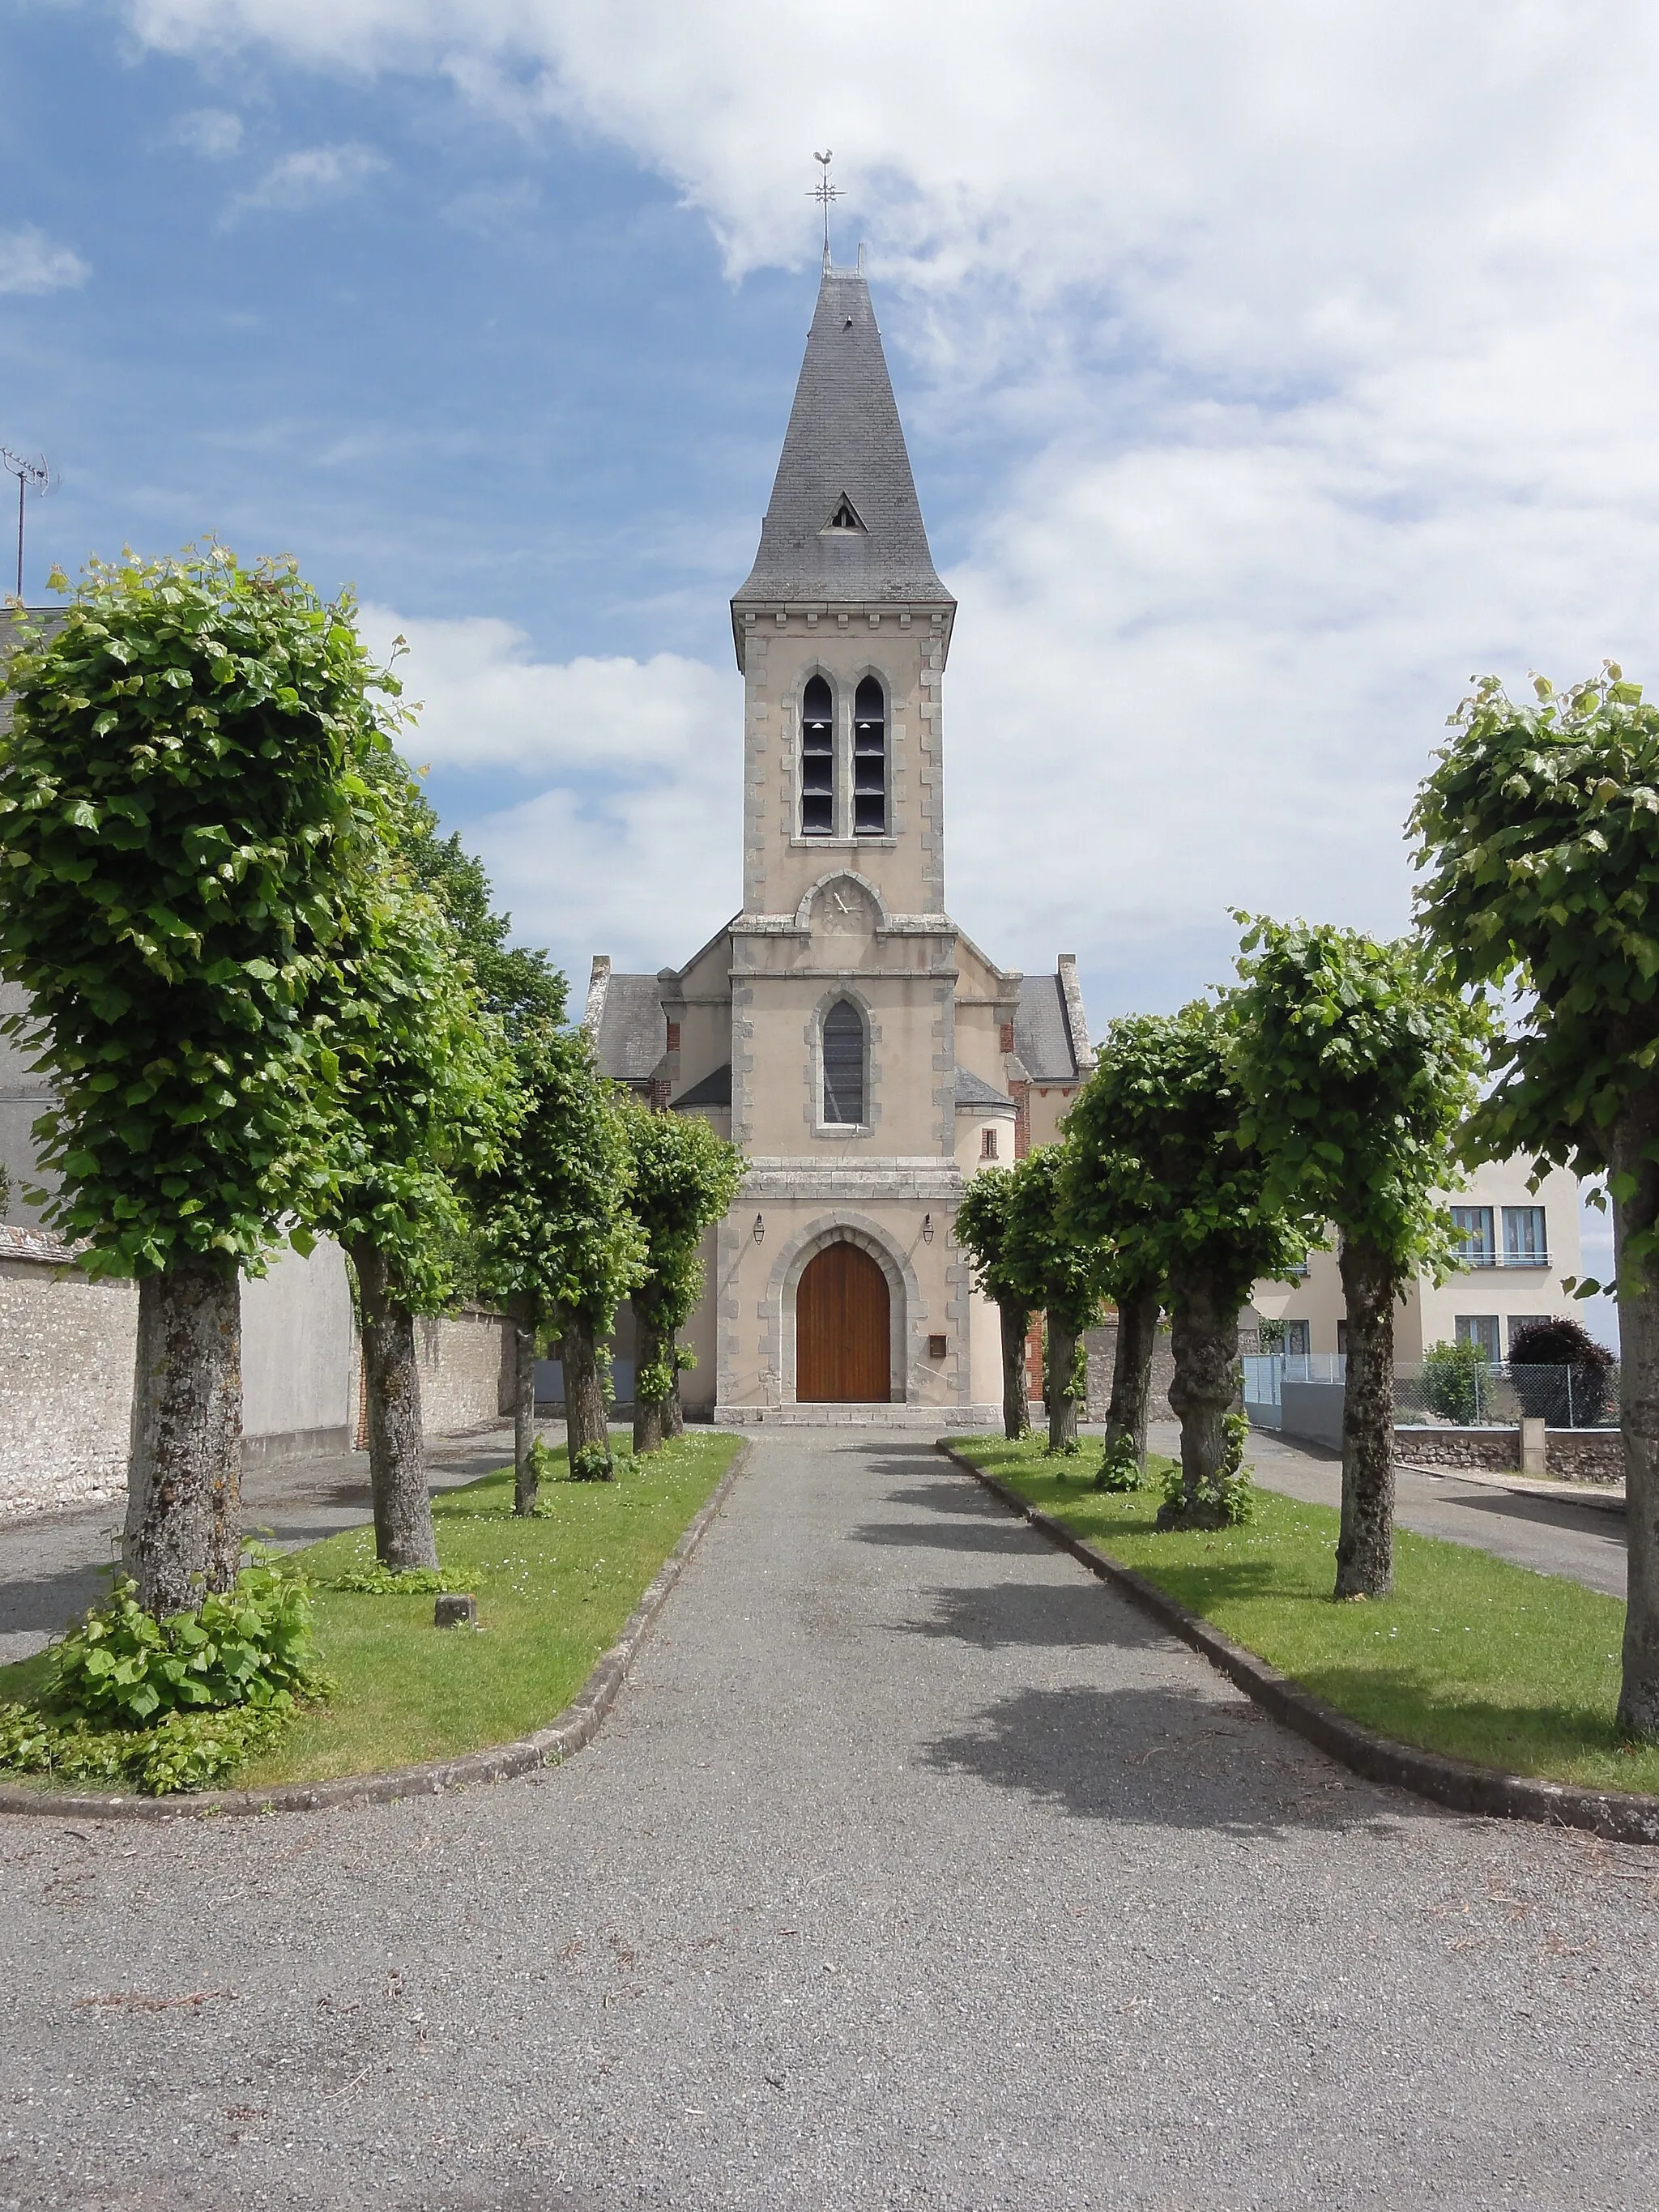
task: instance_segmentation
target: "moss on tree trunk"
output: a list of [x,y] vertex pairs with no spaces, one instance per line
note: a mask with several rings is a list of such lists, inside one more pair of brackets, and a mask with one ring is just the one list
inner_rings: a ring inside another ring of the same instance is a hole
[[1618,1723],[1633,1735],[1659,1742],[1659,1262],[1650,1255],[1632,1261],[1627,1249],[1634,1238],[1650,1237],[1659,1218],[1659,1164],[1649,1155],[1659,1142],[1659,1095],[1642,1095],[1616,1118],[1609,1132],[1608,1155],[1620,1293],[1619,1310],[1621,1351],[1620,1413],[1626,1472],[1627,1606]]
[[240,1278],[192,1258],[140,1282],[136,1363],[123,1563],[144,1607],[159,1616],[198,1607],[204,1592],[223,1592],[234,1586],[240,1559],[242,1535],[240,1490],[241,1402]]
[[1105,1457],[1109,1460],[1120,1438],[1131,1440],[1138,1465],[1145,1467],[1152,1369],[1161,1300],[1161,1285],[1143,1284],[1134,1286],[1120,1298],[1110,1401],[1107,1414]]
[[1223,1296],[1207,1273],[1196,1273],[1171,1281],[1175,1371],[1169,1395],[1181,1424],[1182,1502],[1176,1512],[1159,1515],[1161,1526],[1208,1527],[1222,1525],[1224,1518],[1214,1502],[1218,1475],[1225,1453],[1224,1419],[1236,1395],[1239,1301]]
[[1386,1596],[1392,1590],[1392,1538],[1395,1498],[1394,1451],[1394,1304],[1398,1273],[1388,1254],[1372,1240],[1345,1237],[1339,1258],[1347,1322],[1346,1369],[1343,1405],[1341,1507],[1334,1595],[1339,1599]]
[[534,1299],[523,1294],[513,1302],[511,1315],[514,1443],[514,1514],[524,1517],[534,1515],[538,1505],[539,1481],[536,1453],[535,1387],[537,1340]]
[[1048,1448],[1051,1453],[1060,1453],[1078,1443],[1079,1405],[1073,1387],[1073,1370],[1079,1338],[1052,1314],[1048,1320],[1048,1365],[1046,1411],[1048,1419]]
[[1026,1374],[1027,1336],[1030,1322],[1030,1309],[1007,1301],[999,1301],[1003,1374],[1003,1412],[1006,1437],[1013,1441],[1030,1432],[1029,1391]]
[[434,1569],[439,1563],[427,1479],[413,1316],[392,1293],[386,1258],[371,1239],[355,1239],[349,1249],[359,1285],[372,1497],[377,1559],[394,1571]]
[[590,1319],[577,1310],[566,1311],[562,1341],[568,1456],[572,1474],[577,1474],[580,1460],[592,1476],[608,1480],[615,1476],[609,1445],[607,1404],[599,1365],[596,1333]]
[[[636,1292],[635,1308],[637,1333],[633,1437],[634,1449],[637,1456],[661,1450],[668,1432],[669,1409],[674,1377],[665,1364],[673,1361],[674,1349],[672,1333],[663,1331]],[[642,1381],[669,1372],[670,1394],[647,1397],[641,1394]]]

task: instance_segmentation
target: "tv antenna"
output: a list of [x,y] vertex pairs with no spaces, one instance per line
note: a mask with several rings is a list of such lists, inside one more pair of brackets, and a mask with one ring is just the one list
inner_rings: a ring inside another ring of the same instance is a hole
[[832,149],[814,153],[814,159],[820,165],[823,173],[819,185],[808,196],[822,204],[823,222],[823,264],[827,270],[831,264],[830,228],[830,214],[832,203],[844,195],[830,182],[830,169],[833,156]]
[[17,520],[16,596],[21,602],[23,595],[25,493],[31,489],[44,496],[53,479],[44,456],[31,459],[15,453],[10,449],[0,446],[0,467],[16,476],[18,489]]

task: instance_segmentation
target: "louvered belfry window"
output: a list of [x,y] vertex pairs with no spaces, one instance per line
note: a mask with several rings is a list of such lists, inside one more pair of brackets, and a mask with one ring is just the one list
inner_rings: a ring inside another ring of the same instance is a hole
[[855,696],[854,744],[854,828],[857,835],[884,835],[887,828],[886,803],[886,721],[884,693],[878,679],[866,676],[859,684]]
[[801,760],[801,834],[805,836],[829,836],[833,831],[834,781],[833,705],[830,685],[821,675],[810,678],[802,696]]
[[823,1121],[827,1125],[857,1126],[864,1121],[865,1072],[864,1027],[859,1011],[844,999],[831,1007],[824,1017],[821,1036],[823,1083]]

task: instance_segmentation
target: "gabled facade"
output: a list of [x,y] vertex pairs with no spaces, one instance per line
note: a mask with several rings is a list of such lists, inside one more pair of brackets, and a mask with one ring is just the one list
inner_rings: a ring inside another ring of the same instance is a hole
[[734,645],[744,682],[743,908],[681,968],[625,976],[595,959],[586,1017],[604,1071],[667,1109],[703,1113],[750,1163],[739,1202],[708,1244],[708,1293],[686,1337],[700,1364],[688,1378],[687,1400],[724,1421],[910,1418],[932,1427],[992,1420],[1000,1396],[995,1313],[974,1294],[951,1226],[966,1177],[1051,1139],[1092,1062],[1074,961],[1036,979],[999,968],[958,930],[945,911],[943,687],[957,606],[934,570],[867,286],[861,274],[826,268],[755,566],[731,604]]

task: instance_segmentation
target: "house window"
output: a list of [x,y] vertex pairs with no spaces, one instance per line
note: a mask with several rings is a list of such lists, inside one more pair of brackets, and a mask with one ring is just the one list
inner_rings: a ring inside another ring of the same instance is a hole
[[823,1087],[823,1120],[828,1125],[856,1126],[864,1121],[865,1072],[864,1027],[859,1011],[844,999],[831,1007],[824,1018],[821,1034]]
[[1548,1254],[1544,1208],[1538,1206],[1506,1206],[1502,1209],[1504,1243],[1504,1262],[1506,1267],[1547,1267]]
[[832,834],[834,795],[833,704],[829,684],[820,674],[809,679],[802,696],[800,809],[800,825],[803,836],[827,836]]
[[1455,1334],[1456,1343],[1477,1346],[1491,1364],[1496,1365],[1501,1363],[1499,1317],[1495,1316],[1460,1316],[1455,1317]]
[[857,687],[854,706],[854,829],[857,835],[884,835],[886,830],[886,722],[884,694],[880,682],[873,677],[865,677]]
[[987,1161],[996,1160],[999,1156],[998,1130],[994,1127],[988,1127],[981,1131],[981,1159]]
[[1471,1268],[1492,1267],[1497,1263],[1493,1236],[1493,1210],[1489,1206],[1455,1206],[1451,1208],[1452,1222],[1461,1238],[1457,1257],[1463,1267]]

